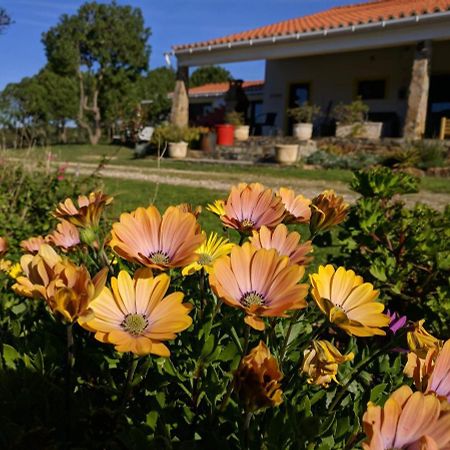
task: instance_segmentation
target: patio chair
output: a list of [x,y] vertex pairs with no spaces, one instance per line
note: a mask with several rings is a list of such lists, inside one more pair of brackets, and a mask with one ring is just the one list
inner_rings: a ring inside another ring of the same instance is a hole
[[448,135],[450,138],[450,118],[442,117],[441,119],[441,123],[439,137],[440,140],[444,140]]

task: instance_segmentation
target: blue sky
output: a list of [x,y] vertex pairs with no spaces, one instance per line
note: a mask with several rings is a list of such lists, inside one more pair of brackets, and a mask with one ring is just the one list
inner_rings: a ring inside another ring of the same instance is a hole
[[[118,4],[130,4],[142,9],[146,24],[152,29],[150,67],[154,68],[165,64],[163,54],[174,44],[188,43],[208,39],[323,10],[341,4],[355,3],[355,0],[119,0]],[[59,16],[64,13],[73,14],[84,1],[80,0],[0,0],[0,5],[8,11],[15,23],[0,36],[0,90],[9,82],[19,81],[22,77],[35,74],[45,63],[44,49],[40,41],[41,33],[57,23]],[[260,79],[264,77],[262,62],[243,63],[227,65],[235,77],[247,79]]]

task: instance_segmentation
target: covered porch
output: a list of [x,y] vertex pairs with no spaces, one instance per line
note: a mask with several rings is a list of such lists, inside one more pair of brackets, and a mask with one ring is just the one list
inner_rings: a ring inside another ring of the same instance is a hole
[[178,66],[176,89],[174,93],[171,119],[172,123],[182,126],[189,124],[189,101],[187,87],[189,67],[258,60],[265,60],[265,79],[262,112],[276,114],[276,127],[279,134],[289,135],[292,124],[286,114],[287,109],[307,101],[321,107],[322,115],[315,125],[315,135],[329,135],[333,133],[332,108],[339,103],[348,103],[359,97],[370,107],[369,120],[384,122],[383,135],[411,139],[438,136],[441,116],[450,114],[450,11],[436,11],[425,12],[413,11],[402,13],[400,17],[388,14],[370,17],[360,23],[341,20],[340,24],[331,23],[322,29],[296,30],[291,22],[286,33],[276,33],[267,27],[202,43],[173,47]]

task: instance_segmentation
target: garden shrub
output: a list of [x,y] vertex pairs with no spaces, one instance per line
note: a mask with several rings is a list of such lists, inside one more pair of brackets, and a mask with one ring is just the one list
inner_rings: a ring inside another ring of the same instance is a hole
[[410,175],[384,168],[371,169],[355,173],[351,188],[363,196],[351,207],[346,226],[339,233],[340,245],[336,262],[357,267],[360,274],[383,292],[383,298],[390,308],[407,315],[412,321],[423,317],[434,332],[444,337],[450,336],[450,210],[448,205],[442,213],[421,204],[408,210],[398,195],[408,193],[417,192],[418,180]]
[[334,168],[356,170],[365,167],[373,165],[378,163],[379,157],[376,155],[368,153],[342,154],[338,154],[325,150],[318,150],[313,153],[306,159],[306,163],[309,164],[318,165],[326,169]]

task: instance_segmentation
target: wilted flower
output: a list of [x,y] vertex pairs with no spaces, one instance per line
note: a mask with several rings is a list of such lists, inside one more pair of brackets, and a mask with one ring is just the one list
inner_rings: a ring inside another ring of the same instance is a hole
[[302,369],[303,372],[308,375],[308,383],[319,385],[326,387],[333,381],[338,382],[336,378],[338,370],[340,364],[353,360],[355,354],[351,353],[343,356],[338,349],[331,343],[325,340],[312,341],[312,342],[309,348],[304,351],[304,357]]
[[312,235],[320,231],[327,231],[332,227],[339,224],[344,221],[348,213],[349,205],[345,203],[343,197],[337,196],[333,190],[326,190],[321,194],[312,199],[311,206],[310,229]]
[[210,284],[215,294],[230,306],[242,309],[246,314],[245,321],[248,325],[257,330],[264,330],[265,324],[260,317],[286,317],[288,311],[302,309],[307,306],[305,299],[307,292],[307,284],[297,284],[302,278],[304,274],[304,267],[290,264],[289,258],[281,256],[274,250],[256,249],[248,242],[241,246],[234,246],[230,256],[225,256],[214,262],[213,273],[209,276]]
[[192,318],[188,315],[192,308],[190,304],[182,303],[184,295],[180,292],[175,292],[165,296],[169,287],[170,277],[164,273],[154,278],[150,269],[139,269],[134,276],[133,280],[126,271],[120,271],[118,278],[111,279],[112,291],[105,287],[101,293],[90,305],[94,317],[86,322],[80,322],[83,327],[96,333],[95,338],[102,342],[115,345],[116,350],[120,352],[132,352],[138,355],[154,354],[166,357],[170,356],[170,351],[162,341],[175,339],[177,333],[187,329],[192,323]]
[[301,223],[309,223],[311,215],[311,211],[310,207],[311,201],[302,195],[295,195],[295,193],[292,189],[281,187],[277,194],[282,200],[282,202],[288,214],[285,220],[286,222]]
[[210,234],[206,241],[206,234],[204,231],[203,233],[206,242],[202,243],[196,251],[198,255],[198,260],[183,268],[182,273],[183,276],[190,275],[197,271],[201,270],[202,268],[208,273],[212,273],[213,269],[213,265],[216,260],[221,257],[229,254],[234,245],[224,238],[220,237],[214,232]]
[[409,352],[407,358],[407,362],[404,368],[403,372],[407,377],[412,378],[417,389],[423,392],[425,392],[430,376],[433,371],[436,357],[438,353],[438,348],[433,348],[428,350],[426,357],[424,359],[420,358],[413,352]]
[[41,245],[37,254],[33,256],[28,254],[21,257],[20,264],[22,269],[23,275],[17,277],[16,282],[12,288],[18,294],[28,297],[39,297],[46,298],[47,294],[46,290],[51,281],[56,278],[56,265],[63,260],[48,244]]
[[80,235],[78,230],[76,226],[69,222],[65,220],[58,224],[55,231],[47,236],[47,240],[54,245],[66,251],[73,248],[80,244]]
[[394,449],[427,450],[449,449],[450,443],[450,414],[443,412],[439,399],[433,395],[425,395],[420,392],[413,393],[410,387],[402,386],[393,393],[386,402],[383,408],[370,403],[366,412],[363,417],[363,424],[367,439],[363,445],[363,450],[390,450]]
[[412,352],[416,353],[419,358],[425,359],[427,354],[428,350],[435,348],[440,348],[442,344],[442,341],[436,338],[429,333],[423,326],[425,320],[421,320],[414,323],[412,330],[407,332],[407,340],[409,347]]
[[88,317],[90,313],[89,304],[102,290],[106,281],[107,269],[103,269],[92,279],[85,266],[77,266],[67,259],[62,259],[48,245],[44,244],[36,256],[24,255],[21,259],[21,264],[24,275],[16,278],[16,284],[12,287],[15,292],[28,297],[40,297],[44,299],[53,313],[59,313],[67,322],[72,322],[82,317]]
[[247,232],[260,229],[262,225],[272,228],[281,223],[285,216],[285,209],[280,197],[276,197],[273,193],[271,189],[265,188],[261,183],[251,183],[253,184],[240,183],[239,185],[233,186],[224,206],[225,214],[220,217],[224,225],[242,232]]
[[180,209],[183,212],[185,212],[193,214],[195,217],[197,219],[199,215],[200,215],[202,211],[202,207],[200,206],[196,206],[194,209],[194,206],[192,204],[188,203],[182,203],[176,206],[176,207]]
[[209,211],[220,217],[221,216],[225,214],[225,210],[224,206],[226,201],[218,199],[220,200],[214,200],[213,204],[208,204],[206,208]]
[[5,255],[8,250],[8,243],[6,238],[2,237],[0,237],[0,258],[1,258]]
[[39,250],[42,245],[46,243],[45,237],[41,236],[37,236],[35,237],[31,237],[28,239],[24,240],[20,242],[20,246],[24,251],[29,253],[34,254],[38,253]]
[[151,268],[163,270],[170,268],[181,267],[188,265],[198,259],[197,249],[204,240],[204,235],[202,235],[197,222],[193,214],[183,212],[177,207],[169,207],[165,212],[162,217],[156,207],[151,206],[146,209],[141,207],[130,213],[121,214],[119,222],[113,225],[112,238],[109,244],[117,254],[127,260],[141,264]]
[[393,334],[396,334],[400,329],[404,328],[406,324],[408,319],[407,316],[401,316],[396,312],[392,312],[388,309],[387,311],[386,309],[386,315],[390,318],[389,329]]
[[111,203],[113,199],[113,197],[107,195],[100,191],[89,193],[89,196],[80,195],[78,198],[78,206],[75,205],[72,199],[68,198],[62,203],[60,203],[54,213],[54,216],[58,218],[67,220],[74,225],[85,228],[94,228],[98,227],[101,216],[105,207]]
[[247,412],[253,412],[263,408],[278,406],[282,403],[282,391],[280,382],[283,377],[276,360],[271,354],[265,343],[261,340],[257,347],[251,350],[243,359],[235,375],[235,388],[244,407]]
[[302,244],[300,243],[301,235],[295,231],[290,233],[284,224],[279,224],[273,231],[263,225],[259,231],[253,231],[253,235],[250,239],[251,244],[256,248],[275,249],[282,256],[288,256],[290,260],[293,264],[306,265],[314,258],[311,256],[306,256],[313,251],[311,241],[308,241]]
[[312,287],[312,295],[317,305],[330,321],[351,335],[362,337],[387,334],[380,328],[389,326],[389,317],[382,313],[385,305],[375,301],[380,293],[369,283],[364,283],[362,277],[358,276],[351,270],[347,270],[343,267],[339,267],[336,271],[332,265],[319,266],[319,272],[310,276]]

